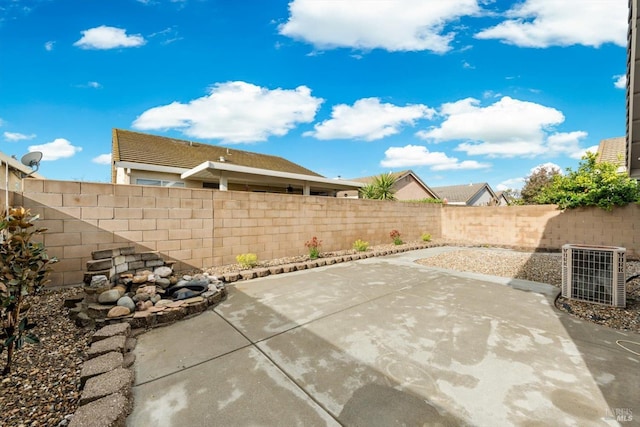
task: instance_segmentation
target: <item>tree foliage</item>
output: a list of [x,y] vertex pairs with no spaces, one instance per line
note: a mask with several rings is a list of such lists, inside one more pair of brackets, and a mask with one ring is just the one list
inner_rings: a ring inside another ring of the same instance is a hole
[[536,198],[536,202],[546,204],[556,204],[561,208],[571,208],[587,206],[596,206],[609,211],[615,206],[623,206],[640,200],[640,187],[637,181],[624,174],[618,172],[618,165],[607,162],[598,163],[596,153],[587,153],[582,159],[577,170],[567,169],[567,175],[556,175],[550,185],[546,186]]
[[373,182],[364,186],[360,190],[361,197],[366,199],[389,200],[395,200],[395,189],[393,188],[396,182],[396,178],[391,173],[387,173],[375,177]]
[[523,204],[536,204],[538,197],[543,190],[552,183],[555,177],[561,175],[560,170],[554,167],[546,165],[542,165],[534,170],[525,180],[525,184],[520,192],[520,198]]
[[29,322],[27,316],[28,308],[23,303],[26,296],[38,291],[46,283],[51,264],[58,261],[54,258],[49,259],[43,244],[31,240],[34,236],[43,233],[46,229],[34,229],[34,223],[39,217],[31,215],[28,209],[20,207],[9,209],[8,215],[4,213],[0,225],[0,230],[2,237],[0,244],[0,354],[7,350],[7,359],[2,375],[7,375],[10,371],[13,354],[14,350],[18,350],[26,343],[35,343],[39,342],[37,337],[29,331],[36,325]]

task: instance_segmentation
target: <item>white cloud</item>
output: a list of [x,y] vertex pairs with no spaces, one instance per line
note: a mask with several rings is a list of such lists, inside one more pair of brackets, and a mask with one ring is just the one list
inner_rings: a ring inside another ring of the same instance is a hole
[[435,171],[452,170],[463,170],[489,168],[491,164],[481,163],[474,161],[460,161],[456,158],[447,156],[445,152],[430,152],[425,146],[408,145],[403,147],[390,147],[385,152],[385,158],[380,163],[381,167],[399,168],[403,167],[426,166]]
[[582,159],[582,158],[587,152],[591,153],[596,154],[598,150],[598,145],[593,145],[595,146],[591,146],[584,149],[578,149],[572,153],[569,154],[570,157],[574,159]]
[[614,82],[614,87],[620,89],[626,89],[627,83],[627,78],[626,74],[622,74],[624,75],[619,75],[613,76]]
[[40,145],[29,146],[27,151],[39,151],[43,153],[42,161],[53,161],[58,159],[71,157],[78,152],[82,151],[82,147],[73,146],[69,141],[63,138],[56,138],[54,141]]
[[279,27],[280,34],[305,41],[320,49],[343,47],[367,50],[379,48],[391,51],[419,51],[426,50],[441,53],[448,52],[455,33],[445,30],[446,25],[462,16],[477,14],[480,10],[476,0],[452,0],[440,1],[406,0],[383,1],[377,0],[339,1],[294,0],[289,3],[290,16],[288,21]]
[[525,179],[521,177],[519,178],[514,178],[505,180],[499,183],[495,188],[499,191],[505,191],[509,189],[512,189],[517,190],[521,189],[524,184]]
[[83,35],[81,39],[74,43],[74,45],[83,49],[95,49],[102,50],[126,47],[136,47],[144,45],[147,41],[140,35],[127,35],[126,30],[102,25],[88,30],[80,31]]
[[34,134],[26,135],[26,134],[11,132],[4,132],[3,136],[6,141],[10,141],[12,142],[25,140],[29,140],[34,138],[37,136]]
[[564,123],[564,115],[556,109],[538,104],[502,96],[500,100],[486,107],[481,107],[478,100],[470,98],[451,103],[443,104],[439,113],[445,120],[437,127],[416,133],[419,137],[434,142],[463,140],[455,150],[466,152],[469,155],[483,155],[493,157],[532,157],[544,154],[556,155],[561,154],[572,155],[579,151],[579,141],[587,135],[585,132],[579,131],[567,133],[552,133],[554,126]]
[[413,125],[417,119],[432,118],[436,111],[424,105],[409,105],[402,107],[387,103],[382,104],[378,98],[365,98],[357,101],[351,106],[343,104],[337,105],[332,108],[331,119],[322,122],[314,126],[314,131],[305,132],[304,136],[312,136],[320,140],[337,139],[363,139],[367,141],[371,141],[383,138],[398,133],[401,127],[407,125]]
[[112,157],[110,153],[106,153],[108,154],[102,154],[98,156],[93,158],[92,161],[93,163],[105,165],[110,165]]
[[541,164],[534,167],[530,169],[529,174],[530,175],[535,173],[541,170],[541,169],[554,170],[561,174],[563,174],[563,172],[562,168],[558,165],[554,163],[550,162],[546,162],[546,163]]
[[507,20],[493,27],[486,29],[474,36],[480,39],[498,39],[506,43],[524,47],[545,48],[551,46],[567,46],[579,44],[587,46],[598,47],[606,43],[613,43],[619,46],[626,47],[627,42],[628,12],[628,0],[527,0],[518,3],[506,13]]
[[[588,134],[582,131],[573,131],[575,132],[563,133],[555,133],[547,137],[547,147],[550,155],[559,154],[565,154],[572,158],[580,159],[586,151],[594,147],[586,148],[580,148],[580,140],[584,139]],[[596,150],[597,152],[597,145]]]
[[89,88],[98,89],[102,88],[102,85],[98,82],[93,81],[89,81],[88,83],[76,85],[76,87],[81,88]]
[[185,104],[177,102],[162,106],[152,108],[142,113],[133,123],[134,128],[145,130],[180,129],[185,135],[206,139],[220,139],[227,143],[241,143],[263,141],[272,135],[281,136],[286,134],[298,124],[312,122],[323,99],[311,96],[311,90],[305,86],[300,86],[295,89],[276,89],[272,90],[241,81],[215,84],[207,96],[195,99]]
[[47,41],[44,46],[46,51],[52,51],[54,47],[55,43],[55,41]]

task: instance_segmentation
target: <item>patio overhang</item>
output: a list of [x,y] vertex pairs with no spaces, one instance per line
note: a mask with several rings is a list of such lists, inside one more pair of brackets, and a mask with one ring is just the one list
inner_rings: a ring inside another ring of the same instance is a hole
[[356,190],[366,185],[359,182],[327,178],[318,176],[308,175],[242,166],[224,162],[207,161],[181,174],[182,179],[194,180],[218,183],[220,190],[226,190],[230,182],[238,184],[281,186],[285,188],[301,188],[304,195],[309,195],[313,193],[334,193],[338,191]]

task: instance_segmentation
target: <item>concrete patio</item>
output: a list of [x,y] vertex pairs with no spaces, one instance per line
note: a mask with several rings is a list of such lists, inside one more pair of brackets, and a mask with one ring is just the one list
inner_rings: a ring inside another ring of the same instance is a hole
[[552,307],[558,288],[538,283],[436,269],[415,264],[414,260],[457,248],[433,248],[379,258],[374,258],[237,283],[229,288],[229,298],[211,312],[142,334],[138,339],[133,413],[128,417],[129,426],[270,426],[357,425],[365,426],[460,425],[496,426],[501,425],[618,425],[615,415],[634,414],[634,424],[640,416],[640,357],[616,345],[616,340],[640,341],[638,334],[620,332],[573,318]]

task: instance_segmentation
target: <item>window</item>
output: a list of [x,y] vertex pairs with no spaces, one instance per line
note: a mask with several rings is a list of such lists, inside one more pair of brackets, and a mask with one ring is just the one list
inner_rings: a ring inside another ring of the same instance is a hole
[[168,187],[185,187],[185,183],[180,181],[171,181],[155,179],[146,179],[136,178],[136,184],[141,185],[157,186]]

